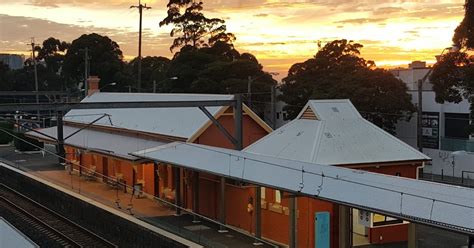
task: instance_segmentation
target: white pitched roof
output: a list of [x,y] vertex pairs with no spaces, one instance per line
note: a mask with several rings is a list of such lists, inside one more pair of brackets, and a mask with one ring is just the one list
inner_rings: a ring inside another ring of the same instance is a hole
[[[113,109],[82,109],[72,110],[67,113],[64,118],[65,121],[83,123],[88,124],[105,113],[109,114],[114,128],[115,127],[137,131],[153,133],[184,138],[188,139],[209,121],[203,112],[198,107],[186,107],[184,108],[155,108]],[[186,101],[209,100],[233,100],[233,95],[186,94],[164,94],[142,93],[96,93],[86,98],[81,102],[104,102],[163,101]],[[96,123],[96,125],[111,126],[110,121],[106,117]],[[221,107],[207,107],[208,111],[213,115],[226,106]]]
[[[137,157],[129,155],[130,152],[137,151],[166,144],[169,142],[160,141],[137,137],[121,135],[111,131],[97,130],[86,128],[65,140],[65,144],[68,145],[98,152],[131,160],[136,160]],[[57,138],[57,127],[49,127],[51,128],[38,129],[38,131],[47,135]],[[64,138],[77,131],[81,128],[78,127],[64,126],[63,129]],[[48,137],[31,131],[26,133],[28,136],[48,141],[55,142]]]
[[[248,152],[288,159],[321,164],[340,165],[419,160],[429,160],[430,158],[363,118],[348,99],[342,100],[310,100],[296,119],[271,133],[245,149]],[[304,111],[309,107],[317,119],[302,119]]]

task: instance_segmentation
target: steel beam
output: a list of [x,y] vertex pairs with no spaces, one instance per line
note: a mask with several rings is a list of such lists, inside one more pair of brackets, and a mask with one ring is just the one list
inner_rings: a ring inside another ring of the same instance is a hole
[[234,146],[236,146],[238,145],[238,141],[230,134],[220,122],[216,119],[214,117],[206,108],[201,106],[201,107],[198,108],[213,122],[213,124],[217,126],[218,128],[226,137]]
[[63,113],[62,111],[58,111],[57,114],[57,142],[58,140],[57,149],[58,155],[60,164],[64,164],[65,160],[64,138],[63,135]]
[[98,109],[121,108],[171,108],[194,107],[230,106],[236,105],[236,100],[205,100],[203,101],[156,101],[134,102],[104,102],[62,103],[52,103],[30,104],[0,104],[0,112],[29,111],[44,111],[48,110],[57,111],[67,111],[71,109]]
[[242,150],[243,148],[243,125],[242,121],[243,121],[242,117],[243,115],[242,110],[243,112],[242,103],[242,97],[240,94],[236,94],[238,95],[235,95],[234,118],[235,124],[234,122],[235,134],[235,138],[237,142],[235,145],[235,149],[238,150]]
[[181,213],[181,208],[180,210],[181,204],[181,182],[180,178],[181,178],[180,172],[180,168],[178,167],[173,167],[174,171],[174,175],[175,193],[175,205],[179,207],[176,208],[176,213],[175,213],[178,217]]
[[351,213],[350,215],[351,208],[347,206],[339,205],[338,212],[339,210],[339,218],[338,222],[339,222],[338,228],[339,232],[338,234],[339,240],[339,247],[341,248],[352,247],[351,240],[351,219]]
[[[195,213],[199,213],[199,172],[195,171],[193,171],[193,212]],[[199,222],[198,217],[199,216],[195,215],[193,217],[193,222],[195,223]]]
[[408,240],[407,247],[410,248],[417,248],[416,228],[416,224],[414,223],[409,223],[408,226]]
[[225,194],[226,181],[225,177],[221,177],[220,180],[220,206],[219,217],[219,221],[222,225],[220,227],[219,232],[227,232],[227,231],[224,225],[225,225],[226,223],[226,213]]
[[83,130],[88,128],[98,121],[107,116],[110,116],[107,114],[103,114],[102,116],[89,123],[85,126],[84,126],[72,133],[63,139],[65,140],[69,138]]
[[[261,237],[261,187],[256,187],[255,190],[256,190],[255,195],[255,237],[258,239],[262,238]],[[254,244],[261,244],[261,242],[257,240],[256,241]]]
[[293,196],[290,196],[289,199],[289,248],[297,248],[297,202],[297,198]]

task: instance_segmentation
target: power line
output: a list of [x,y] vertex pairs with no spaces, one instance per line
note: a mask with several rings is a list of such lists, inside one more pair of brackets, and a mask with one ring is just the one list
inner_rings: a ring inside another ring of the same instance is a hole
[[[410,115],[404,114],[391,113],[383,112],[378,112],[362,111],[358,111],[359,113],[368,114],[387,115],[405,117],[413,117],[417,116],[417,113],[415,111],[414,113]],[[469,118],[458,118],[450,117],[446,117],[443,119],[456,120],[472,120]],[[285,104],[284,106],[296,107],[301,108],[305,107],[305,105],[301,105]],[[257,101],[253,101],[255,103],[257,103],[271,105],[273,104],[270,102]],[[458,113],[460,114],[464,114],[469,115],[469,113]],[[423,114],[422,116],[425,115],[427,114]]]

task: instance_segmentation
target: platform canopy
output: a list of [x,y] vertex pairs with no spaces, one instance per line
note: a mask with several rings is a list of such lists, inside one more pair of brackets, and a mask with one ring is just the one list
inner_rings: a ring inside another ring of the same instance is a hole
[[[129,154],[130,151],[135,151],[167,144],[168,142],[153,140],[131,135],[122,135],[115,132],[109,131],[90,129],[84,129],[65,140],[65,145],[67,145],[99,153],[130,160],[137,160],[138,158]],[[47,142],[57,143],[49,137],[57,138],[57,127],[49,127],[51,128],[38,129],[37,131],[47,135],[43,135],[32,131],[26,133],[26,136]],[[80,127],[64,126],[63,129],[64,137],[66,137],[80,129]]]
[[148,160],[172,164],[178,166],[238,180],[249,183],[279,189],[287,192],[299,194],[374,212],[410,221],[431,225],[464,233],[474,234],[474,190],[467,188],[374,173],[364,171],[279,158],[240,151],[188,143],[174,142],[163,146],[132,153],[135,156]]

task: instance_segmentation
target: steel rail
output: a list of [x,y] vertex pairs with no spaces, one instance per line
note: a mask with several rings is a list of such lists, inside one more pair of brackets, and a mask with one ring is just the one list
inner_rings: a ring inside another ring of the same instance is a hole
[[81,245],[66,235],[62,233],[34,215],[26,210],[3,196],[0,196],[0,200],[2,201],[11,207],[17,210],[27,217],[32,219],[36,222],[44,226],[51,232],[63,239],[73,245],[77,247],[82,247]]
[[[32,204],[34,206],[43,210],[62,221],[66,222],[66,224],[73,226],[73,227],[78,229],[88,235],[104,243],[108,246],[113,247],[118,247],[118,246],[103,238],[98,235],[79,225],[63,216],[56,212],[46,207],[34,200],[17,191],[6,185],[2,183],[0,183],[0,191],[2,187],[13,194]],[[0,196],[0,197],[4,198],[4,196]],[[59,232],[61,231],[55,230]],[[36,215],[35,218],[37,218]]]

